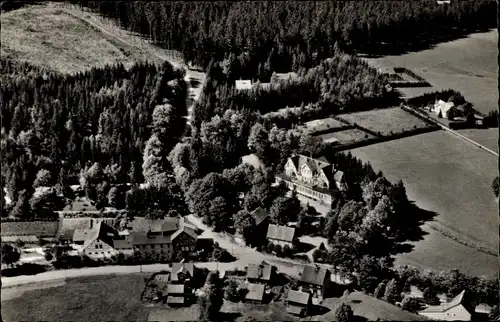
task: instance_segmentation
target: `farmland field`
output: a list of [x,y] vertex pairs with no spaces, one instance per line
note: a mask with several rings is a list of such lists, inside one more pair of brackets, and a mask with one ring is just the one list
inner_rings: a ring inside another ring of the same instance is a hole
[[376,68],[382,68],[405,67],[426,79],[434,87],[420,88],[399,88],[401,92],[407,96],[412,96],[443,89],[454,89],[462,93],[466,99],[472,103],[476,109],[484,113],[497,108],[498,104],[498,89],[497,85],[498,69],[497,54],[498,34],[496,30],[485,33],[476,33],[462,39],[440,44],[431,49],[397,56],[387,56],[379,58],[365,59]]
[[101,32],[72,16],[60,10],[56,4],[44,4],[25,7],[1,14],[1,55],[47,68],[64,73],[71,73],[89,69],[93,67],[102,67],[108,64],[121,63],[128,66],[135,62],[144,60],[161,62],[162,60],[146,51],[133,46],[128,46],[112,37]]
[[321,138],[326,142],[331,142],[337,140],[340,144],[344,144],[358,142],[368,139],[375,138],[373,136],[365,132],[358,129],[351,129],[320,135],[317,136]]
[[339,117],[347,121],[352,124],[357,124],[360,126],[377,133],[380,132],[383,136],[400,133],[416,129],[430,127],[428,123],[398,107],[388,108],[389,109],[374,110],[348,114],[339,115]]
[[416,243],[415,248],[411,253],[399,256],[398,262],[437,269],[458,268],[469,274],[494,276],[498,271],[498,257],[491,254],[498,254],[498,206],[495,200],[490,186],[494,176],[498,174],[498,161],[496,157],[455,137],[443,130],[350,150],[353,155],[364,161],[369,161],[376,171],[381,170],[390,181],[403,179],[408,195],[420,208],[438,213],[434,220],[423,227],[429,234],[424,240]]
[[457,132],[478,143],[483,145],[488,148],[498,153],[499,151],[498,141],[499,131],[497,128],[492,128],[488,129],[469,129],[457,130]]
[[1,306],[3,318],[7,321],[146,321],[148,310],[140,300],[140,295],[144,288],[144,275],[136,274],[109,276],[97,276],[68,279],[64,285],[49,288],[26,291],[21,296],[2,301]]

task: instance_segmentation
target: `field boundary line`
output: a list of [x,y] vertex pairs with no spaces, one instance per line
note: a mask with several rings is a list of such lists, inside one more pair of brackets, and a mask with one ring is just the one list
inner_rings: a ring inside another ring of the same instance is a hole
[[420,112],[415,109],[408,106],[404,106],[405,109],[408,109],[418,114],[422,117],[432,122],[440,127],[444,130],[449,132],[454,135],[486,151],[496,156],[497,157],[499,157],[499,154],[492,150],[479,143],[472,140],[457,132],[437,121],[436,121]]

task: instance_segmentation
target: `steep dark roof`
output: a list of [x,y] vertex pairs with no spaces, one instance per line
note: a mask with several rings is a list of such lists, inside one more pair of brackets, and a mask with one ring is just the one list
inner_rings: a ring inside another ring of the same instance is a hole
[[194,276],[195,269],[196,269],[193,263],[172,263],[171,276],[171,280],[174,281],[178,281],[178,274],[180,273],[189,274],[190,278]]
[[114,243],[113,241],[118,234],[116,230],[103,222],[99,222],[93,229],[88,232],[87,238],[82,248],[83,249],[87,248],[92,242],[98,238],[100,240],[107,244],[111,247],[113,247]]
[[269,238],[287,242],[292,242],[295,236],[295,228],[270,224],[268,228],[267,234],[266,237]]
[[265,281],[269,281],[271,279],[272,267],[271,265],[253,264],[249,264],[247,268],[247,278],[258,279]]
[[255,220],[256,225],[258,225],[263,222],[266,218],[269,218],[269,216],[267,212],[261,207],[256,208],[251,214]]
[[302,273],[301,280],[302,282],[315,285],[322,286],[324,285],[325,281],[327,278],[329,272],[328,269],[314,265],[305,265]]
[[146,218],[140,217],[135,217],[133,221],[129,223],[129,228],[133,231],[149,231],[157,233],[164,232],[176,231],[180,225],[180,218],[175,217],[171,217],[162,219],[152,220]]
[[0,232],[1,236],[29,236],[46,237],[50,237],[54,238],[57,234],[59,229],[60,221],[59,220],[55,221],[21,221],[5,222],[1,222],[0,227]]
[[134,246],[141,245],[167,244],[171,244],[171,234],[167,235],[148,235],[147,232],[143,231],[131,231],[128,237],[130,241]]
[[182,226],[181,228],[174,232],[171,236],[171,240],[173,240],[182,233],[185,233],[191,237],[195,239],[199,236],[197,235],[196,231],[193,228],[186,226]]

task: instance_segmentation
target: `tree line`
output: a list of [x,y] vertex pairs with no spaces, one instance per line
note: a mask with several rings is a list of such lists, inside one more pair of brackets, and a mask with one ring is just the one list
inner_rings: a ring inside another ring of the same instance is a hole
[[322,1],[302,3],[290,1],[279,3],[270,1],[254,2],[245,1],[200,3],[180,2],[154,2],[94,1],[71,1],[82,7],[89,8],[116,20],[125,28],[145,35],[162,47],[182,52],[186,60],[205,68],[211,59],[221,61],[232,54],[246,67],[241,72],[241,77],[251,77],[257,69],[271,76],[272,71],[283,72],[318,65],[320,61],[332,56],[334,43],[338,43],[342,50],[349,52],[386,53],[388,49],[402,51],[437,43],[455,35],[496,27],[495,2],[487,0],[463,1],[453,1],[447,5],[438,5],[435,0],[413,1]]
[[[146,62],[134,64],[128,71],[120,64],[78,73],[74,75],[62,75],[40,70],[27,64],[18,64],[1,58],[0,104],[2,121],[2,186],[7,188],[8,195],[15,203],[22,191],[26,191],[26,198],[30,198],[36,186],[47,186],[77,184],[82,170],[85,174],[96,162],[107,174],[109,184],[131,183],[142,183],[144,179],[141,169],[144,147],[153,130],[163,132],[159,134],[167,154],[185,130],[182,116],[186,115],[186,85],[183,79],[183,71],[174,69],[168,61],[159,67]],[[164,109],[154,109],[161,105]],[[155,116],[154,110],[161,114]]]

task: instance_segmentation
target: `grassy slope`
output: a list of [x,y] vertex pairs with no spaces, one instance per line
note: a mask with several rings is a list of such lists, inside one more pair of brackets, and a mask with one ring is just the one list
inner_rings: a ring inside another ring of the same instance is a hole
[[144,286],[144,279],[142,275],[121,275],[117,276],[98,276],[70,279],[62,286],[25,292],[22,296],[5,301],[2,299],[2,315],[6,321],[146,321],[148,311],[139,298]]
[[[415,201],[419,207],[437,213],[432,226],[471,245],[479,245],[498,253],[498,206],[495,202],[490,186],[492,179],[497,172],[497,158],[452,136],[448,133],[440,131],[350,150],[353,155],[370,162],[376,170],[382,170],[391,181],[403,179],[410,199]],[[469,274],[476,275],[486,274],[492,276],[498,273],[498,257],[479,252],[475,249],[463,245],[438,233],[426,225],[425,230],[430,233],[424,240],[416,243],[414,252],[399,256],[399,261],[423,267],[428,267],[437,269],[458,268]]]
[[410,53],[398,56],[390,56],[372,59],[366,59],[378,68],[406,67],[423,77],[431,84],[434,88],[416,88],[402,89],[403,92],[411,94],[420,94],[436,90],[452,88],[461,92],[467,100],[474,104],[475,108],[485,113],[498,107],[498,95],[497,82],[498,74],[497,51],[498,35],[496,30],[486,33],[476,33],[462,39],[437,45],[431,49],[419,52]]
[[28,6],[1,15],[1,42],[2,46],[1,51],[2,56],[7,56],[65,73],[70,73],[115,63],[123,63],[126,67],[135,62],[144,60],[162,62],[159,58],[145,51],[119,42],[115,39],[89,26],[85,23],[68,14],[63,12],[54,5],[50,3],[45,5]]

